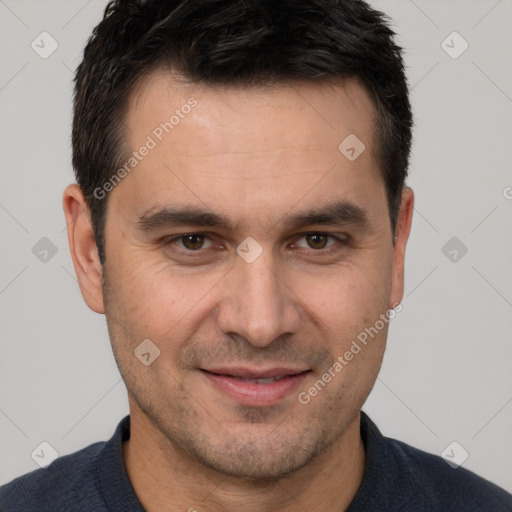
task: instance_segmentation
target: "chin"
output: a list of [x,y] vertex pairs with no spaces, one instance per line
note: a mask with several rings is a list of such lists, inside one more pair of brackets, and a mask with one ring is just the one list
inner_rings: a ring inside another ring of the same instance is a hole
[[285,435],[276,436],[270,440],[268,434],[264,437],[252,436],[242,443],[238,437],[238,442],[233,442],[233,438],[227,439],[224,443],[216,443],[209,447],[196,445],[192,447],[193,456],[206,466],[213,470],[226,476],[256,482],[267,483],[281,479],[299,470],[311,462],[325,447],[324,443],[316,441],[312,437],[307,440],[307,435],[297,433],[295,436]]

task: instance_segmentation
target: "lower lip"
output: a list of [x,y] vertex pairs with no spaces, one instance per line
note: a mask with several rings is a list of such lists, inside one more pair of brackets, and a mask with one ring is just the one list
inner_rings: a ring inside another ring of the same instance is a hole
[[276,404],[297,388],[310,372],[308,371],[293,375],[268,383],[249,382],[225,375],[220,375],[212,373],[206,371],[202,371],[203,375],[218,389],[231,397],[242,405],[255,406],[266,406]]

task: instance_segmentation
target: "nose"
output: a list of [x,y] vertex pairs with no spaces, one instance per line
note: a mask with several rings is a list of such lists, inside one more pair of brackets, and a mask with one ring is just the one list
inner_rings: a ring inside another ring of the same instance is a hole
[[273,262],[271,257],[266,257],[264,253],[250,264],[239,258],[231,271],[226,277],[225,295],[221,302],[217,319],[219,329],[226,334],[243,336],[255,347],[263,348],[271,344],[274,340],[283,335],[298,332],[301,322],[301,309],[298,299]]

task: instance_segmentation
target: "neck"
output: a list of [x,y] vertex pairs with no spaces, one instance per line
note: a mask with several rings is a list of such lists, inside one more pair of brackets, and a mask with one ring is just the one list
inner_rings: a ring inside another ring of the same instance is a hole
[[365,463],[365,450],[360,435],[360,415],[350,424],[339,439],[307,465],[282,479],[270,482],[264,482],[237,478],[221,474],[188,457],[182,450],[158,432],[141,411],[137,414],[131,409],[130,425],[131,429],[130,440],[123,444],[123,456],[129,478],[139,500],[147,512],[168,512],[178,510],[204,512],[229,512],[243,510],[249,512],[289,512],[299,510],[344,510],[348,507],[362,482]]

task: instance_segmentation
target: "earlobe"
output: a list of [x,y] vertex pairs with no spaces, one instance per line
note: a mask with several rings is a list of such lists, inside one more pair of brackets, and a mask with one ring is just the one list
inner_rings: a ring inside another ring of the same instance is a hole
[[390,309],[402,301],[404,290],[404,264],[406,248],[411,228],[414,206],[414,194],[412,189],[408,187],[403,188],[400,208],[396,223],[394,238],[392,273],[391,293],[390,302]]
[[80,187],[76,184],[71,184],[65,190],[63,196],[63,208],[65,213],[69,246],[75,270],[82,295],[89,308],[98,313],[104,313],[102,285],[102,267],[99,257],[88,208]]

